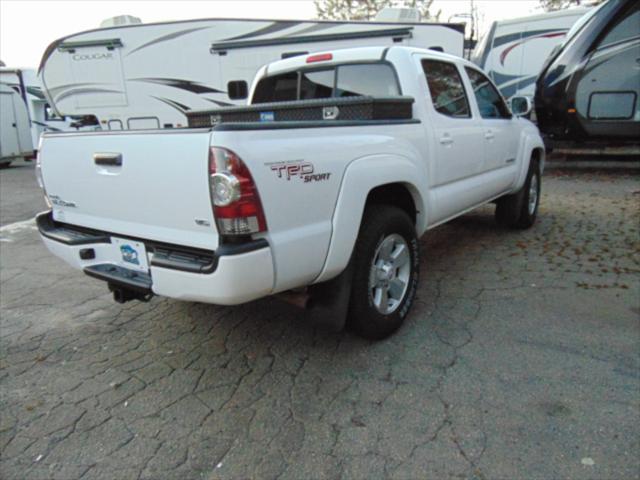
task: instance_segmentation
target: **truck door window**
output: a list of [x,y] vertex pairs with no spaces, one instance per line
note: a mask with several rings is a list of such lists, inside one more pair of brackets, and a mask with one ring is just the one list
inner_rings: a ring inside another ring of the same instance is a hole
[[384,64],[361,64],[359,65],[346,65],[338,67],[336,97],[362,96],[396,96],[400,94],[396,77],[391,66]]
[[482,118],[488,119],[511,118],[511,114],[509,109],[498,91],[491,82],[485,75],[474,69],[466,67],[464,67],[469,77],[479,109]]
[[422,66],[425,73],[434,108],[441,114],[457,118],[470,118],[470,111],[468,102],[461,77],[456,66],[448,62],[432,60],[422,60]]
[[335,69],[326,69],[328,70],[302,72],[300,82],[300,95],[299,99],[303,100],[306,99],[329,98],[333,95],[333,89],[335,77]]

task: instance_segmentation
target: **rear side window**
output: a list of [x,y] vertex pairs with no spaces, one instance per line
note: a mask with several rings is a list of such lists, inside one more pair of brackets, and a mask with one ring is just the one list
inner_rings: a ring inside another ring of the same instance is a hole
[[465,68],[470,80],[480,113],[481,117],[487,119],[511,118],[511,113],[498,91],[486,76],[474,69],[469,68]]
[[272,102],[287,101],[295,99],[297,94],[298,78],[297,72],[291,72],[280,75],[271,77],[266,77],[261,80],[256,88],[253,99],[253,103],[267,103]]
[[466,118],[470,117],[469,103],[464,88],[462,80],[457,68],[454,64],[447,62],[432,60],[423,60],[422,65],[427,81],[434,108],[441,114],[457,118]]
[[372,63],[370,64],[360,64],[342,65],[319,70],[301,70],[264,78],[260,80],[256,87],[252,103],[259,103],[314,99],[336,97],[367,96],[400,96],[400,90],[394,70],[390,65],[383,63]]

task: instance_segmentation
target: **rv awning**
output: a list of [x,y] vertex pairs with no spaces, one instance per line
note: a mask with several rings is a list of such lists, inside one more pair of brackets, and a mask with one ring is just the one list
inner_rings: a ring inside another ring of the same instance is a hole
[[252,40],[218,42],[212,44],[210,49],[211,53],[227,50],[245,48],[292,44],[325,42],[354,39],[388,37],[401,38],[411,38],[413,27],[404,27],[406,28],[385,29],[364,31],[350,32],[322,35],[312,35],[292,37],[283,37]]
[[72,42],[64,42],[57,46],[59,51],[73,51],[79,48],[88,47],[103,46],[108,49],[112,49],[121,47],[124,45],[120,39],[99,39],[97,40],[92,40]]

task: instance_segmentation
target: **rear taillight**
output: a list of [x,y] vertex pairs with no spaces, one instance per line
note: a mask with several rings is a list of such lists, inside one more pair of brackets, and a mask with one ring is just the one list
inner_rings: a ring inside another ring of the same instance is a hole
[[246,235],[266,231],[266,222],[256,185],[247,167],[235,153],[227,149],[218,147],[211,147],[209,158],[209,186],[213,210],[218,230],[221,235]]

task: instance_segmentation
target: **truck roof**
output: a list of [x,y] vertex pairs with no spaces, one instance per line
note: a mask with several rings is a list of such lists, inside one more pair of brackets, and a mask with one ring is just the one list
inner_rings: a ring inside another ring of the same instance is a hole
[[[374,47],[357,47],[342,49],[334,49],[307,54],[276,61],[269,64],[263,69],[261,76],[272,75],[277,73],[281,73],[307,66],[311,67],[316,66],[327,66],[352,62],[373,61],[380,61],[387,57],[389,51],[398,52],[403,52],[408,55],[417,54],[424,54],[432,58],[451,61],[461,62],[466,65],[473,66],[473,64],[460,57],[428,49],[414,47],[400,46],[378,46]],[[313,60],[318,58],[317,62]]]

